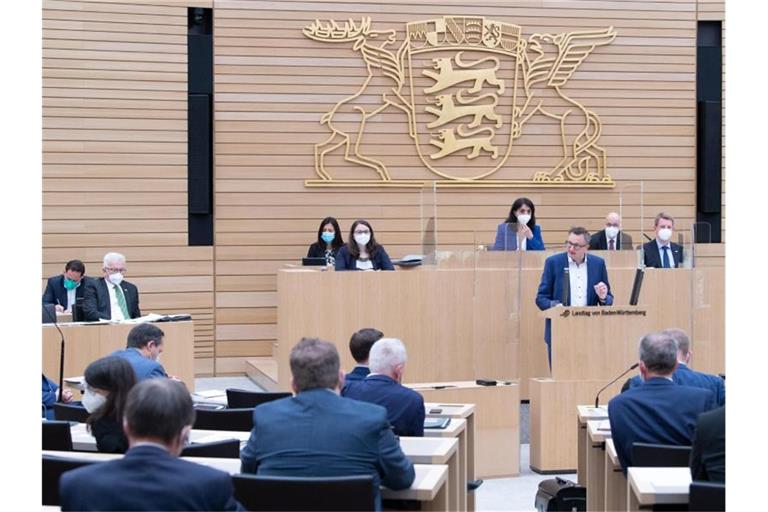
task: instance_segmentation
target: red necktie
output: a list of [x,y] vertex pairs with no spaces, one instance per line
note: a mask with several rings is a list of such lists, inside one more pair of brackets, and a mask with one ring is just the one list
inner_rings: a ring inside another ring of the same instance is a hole
[[614,239],[610,239],[609,242],[609,250],[613,251],[615,250],[615,246]]

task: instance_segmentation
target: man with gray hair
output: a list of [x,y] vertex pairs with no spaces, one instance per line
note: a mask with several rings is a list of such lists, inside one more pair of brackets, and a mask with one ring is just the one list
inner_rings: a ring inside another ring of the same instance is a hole
[[101,319],[120,321],[140,317],[141,313],[139,307],[139,295],[137,287],[123,279],[127,270],[125,256],[115,252],[110,252],[103,257],[102,279],[92,279],[88,282],[83,295],[83,313],[86,321],[97,321]]
[[[680,385],[692,386],[707,389],[713,392],[717,406],[725,406],[725,384],[723,379],[719,376],[707,374],[693,370],[688,365],[692,355],[690,348],[690,340],[686,333],[682,329],[676,328],[670,328],[662,332],[669,335],[677,341],[677,356],[678,366],[672,377],[674,382]],[[637,375],[628,380],[622,389],[623,392],[630,388],[638,386],[643,383],[641,376]]]
[[387,419],[387,412],[383,407],[344,398],[338,395],[343,379],[338,352],[333,344],[316,338],[303,338],[290,353],[291,383],[295,396],[258,405],[254,410],[253,428],[246,447],[241,452],[241,472],[270,476],[309,477],[372,475],[377,510],[381,508],[379,486],[384,485],[394,490],[407,489],[415,478],[413,464],[404,455]]
[[403,376],[407,359],[406,349],[400,339],[390,338],[382,338],[372,346],[369,356],[369,365],[371,372],[366,378],[360,381],[349,383],[344,389],[343,396],[357,400],[383,405],[387,410],[388,418],[394,429],[395,435],[423,437],[424,429],[425,410],[423,397],[417,392],[402,385]]
[[708,390],[675,384],[672,377],[677,367],[677,341],[666,332],[646,334],[641,340],[639,351],[639,365],[644,384],[629,390],[615,397],[609,402],[608,411],[612,435],[621,466],[625,473],[627,468],[633,465],[632,448],[635,442],[687,446],[691,446],[698,415],[715,407],[714,394]]

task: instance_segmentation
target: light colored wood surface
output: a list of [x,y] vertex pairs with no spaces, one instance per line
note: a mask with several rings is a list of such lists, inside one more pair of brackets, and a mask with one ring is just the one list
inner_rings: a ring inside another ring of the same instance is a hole
[[[424,396],[425,402],[441,404],[470,403],[475,405],[475,413],[467,417],[468,478],[487,478],[503,476],[513,476],[519,474],[519,385],[480,386],[472,382],[455,382],[408,384]],[[434,385],[440,386],[453,385],[442,389],[434,389]],[[474,457],[470,454],[474,448]],[[471,503],[472,494],[468,496]]]
[[607,408],[605,405],[595,408],[594,405],[577,405],[577,477],[580,484],[586,487],[588,480],[588,474],[586,470],[587,454],[587,443],[588,439],[587,432],[587,421],[599,419],[607,418]]
[[646,506],[656,504],[688,503],[689,489],[691,481],[690,469],[686,467],[630,467],[627,472],[628,498],[633,498],[639,506]]
[[[456,432],[459,441],[460,479],[463,482],[476,479],[475,460],[475,404],[455,404],[433,403],[425,402],[426,416],[446,416],[451,418],[451,424],[445,429],[425,429],[425,436],[441,437],[451,431]],[[463,508],[471,512],[475,510],[475,493],[466,493],[466,487],[462,485],[463,499]]]
[[626,498],[627,484],[627,480],[621,469],[613,440],[609,438],[605,440],[605,451],[606,455],[604,459],[605,465],[604,477],[605,483],[605,497],[604,502],[606,511],[626,509],[627,503]]
[[[128,332],[135,326],[130,324],[74,324],[59,325],[65,337],[65,359],[64,376],[83,375],[86,366],[95,360],[109,355],[116,350],[125,349]],[[161,361],[168,374],[175,376],[182,380],[190,391],[194,390],[195,383],[194,360],[194,325],[193,321],[180,321],[155,324],[164,332],[163,352]],[[43,350],[43,373],[54,382],[58,382],[61,348],[61,336],[52,324],[44,324],[42,328]]]
[[607,420],[595,420],[587,422],[586,464],[587,484],[587,510],[610,510],[605,508],[605,488],[606,484],[605,463],[606,456],[605,441],[610,432],[606,432],[606,427],[610,428]]

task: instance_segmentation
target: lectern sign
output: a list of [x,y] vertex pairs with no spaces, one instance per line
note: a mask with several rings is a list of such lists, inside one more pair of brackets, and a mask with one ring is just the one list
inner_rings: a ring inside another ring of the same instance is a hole
[[[612,187],[614,183],[606,168],[607,153],[598,143],[602,128],[598,115],[562,91],[572,75],[596,47],[611,43],[617,34],[612,28],[556,34],[533,34],[526,40],[519,25],[479,17],[447,16],[435,19],[406,23],[405,40],[396,48],[388,49],[398,38],[395,30],[374,30],[370,18],[342,23],[316,21],[304,28],[303,35],[319,42],[347,44],[360,55],[362,84],[354,94],[342,99],[320,118],[320,123],[328,127],[331,135],[314,147],[315,171],[319,179],[306,180],[306,186],[423,186],[425,179],[391,177],[387,156],[364,149],[367,143],[374,143],[382,128],[370,129],[386,111],[403,112],[408,124],[403,123],[421,164],[437,176],[437,186],[545,186]],[[527,122],[537,114],[558,121],[562,154],[551,168],[534,169],[530,179],[488,179],[514,157],[515,142],[524,134]],[[338,179],[328,161],[339,155],[356,170],[354,179]],[[397,126],[392,121],[382,127]]]

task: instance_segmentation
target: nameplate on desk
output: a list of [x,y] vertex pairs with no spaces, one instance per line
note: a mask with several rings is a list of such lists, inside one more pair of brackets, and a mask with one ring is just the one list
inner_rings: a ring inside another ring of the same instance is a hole
[[597,307],[593,309],[564,309],[558,316],[562,318],[588,317],[591,318],[615,316],[641,316],[645,317],[647,314],[647,310],[643,309],[608,309]]

